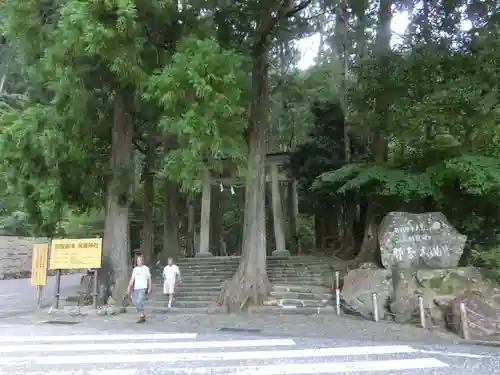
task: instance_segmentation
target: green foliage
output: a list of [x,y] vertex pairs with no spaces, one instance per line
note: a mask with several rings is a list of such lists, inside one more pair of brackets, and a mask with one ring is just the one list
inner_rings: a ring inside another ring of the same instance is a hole
[[471,261],[472,265],[483,268],[487,273],[487,275],[491,277],[500,283],[500,248],[496,247],[490,249],[480,248],[476,249],[471,252]]
[[166,155],[163,172],[172,178],[182,183],[185,189],[199,188],[200,176],[204,167],[217,170],[222,169],[222,162],[229,159],[241,163],[246,155],[245,145],[243,135],[246,127],[245,110],[242,94],[246,90],[248,77],[244,70],[245,59],[239,53],[221,48],[215,40],[187,37],[179,46],[170,63],[151,76],[143,98],[147,100],[155,100],[164,112],[160,119],[159,126],[163,131],[176,137],[177,148]]

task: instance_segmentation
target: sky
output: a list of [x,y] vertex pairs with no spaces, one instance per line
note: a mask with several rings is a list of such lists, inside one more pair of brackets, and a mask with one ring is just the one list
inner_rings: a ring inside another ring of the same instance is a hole
[[[308,68],[313,65],[319,48],[319,44],[320,40],[319,34],[315,34],[311,36],[302,39],[298,42],[302,57],[298,65],[300,70],[304,70]],[[408,13],[406,12],[402,12],[393,15],[391,27],[394,33],[400,35],[404,34],[409,22]],[[393,42],[395,40],[394,35],[393,37]]]

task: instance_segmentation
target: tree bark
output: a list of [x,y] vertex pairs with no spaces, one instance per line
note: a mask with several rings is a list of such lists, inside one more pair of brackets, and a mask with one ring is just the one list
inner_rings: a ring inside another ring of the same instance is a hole
[[108,183],[106,202],[106,211],[103,246],[103,256],[100,277],[100,299],[102,304],[106,303],[110,294],[117,304],[122,304],[126,295],[131,254],[130,248],[129,207],[131,200],[132,166],[133,145],[132,141],[133,133],[133,120],[131,114],[127,112],[126,94],[124,90],[118,89],[115,93],[113,114],[110,165],[111,177]]
[[242,258],[236,273],[232,280],[226,283],[218,299],[219,304],[224,305],[229,309],[243,309],[251,304],[256,305],[262,304],[269,294],[271,287],[266,268],[265,194],[265,173],[266,133],[269,111],[269,65],[268,58],[270,37],[282,20],[293,15],[308,6],[312,0],[304,0],[295,5],[293,1],[289,0],[284,2],[275,2],[275,9],[262,19],[256,20],[258,27],[256,35],[251,47],[252,65],[252,98],[249,117],[249,153],[248,162],[249,172],[246,179],[244,219],[242,242]]
[[[390,96],[381,91],[376,98],[376,110],[378,121],[375,126],[371,148],[374,162],[381,165],[387,161],[388,151],[388,145],[387,134],[389,126],[389,108],[390,104],[389,100]],[[380,58],[379,62],[382,70],[382,77],[390,74],[387,70],[389,65],[386,61],[390,51],[392,8],[393,0],[381,0],[379,5],[378,16],[379,20],[378,24],[376,40],[376,52]],[[363,240],[360,251],[356,258],[356,262],[371,261],[376,259],[377,243],[377,234],[378,226],[375,205],[372,199],[368,204],[366,214],[365,231]]]
[[268,78],[268,48],[263,48],[253,55],[252,78],[252,89],[253,93],[249,119],[249,171],[246,180],[244,218],[242,248],[242,258],[236,273],[232,280],[225,285],[218,300],[219,304],[227,306],[229,310],[240,310],[251,305],[261,305],[271,290],[271,285],[267,275],[266,264],[265,196],[265,175],[266,129],[269,103]]
[[172,257],[177,260],[181,256],[181,251],[179,239],[179,222],[178,218],[179,194],[179,189],[176,183],[168,180],[165,185],[164,194],[164,198],[163,217],[164,221],[163,234],[163,246],[162,259],[165,263],[168,257]]
[[154,254],[154,200],[155,196],[154,191],[154,174],[152,170],[152,159],[148,154],[147,159],[144,167],[143,176],[143,223],[141,235],[141,250],[145,258],[145,263],[154,267],[155,263]]

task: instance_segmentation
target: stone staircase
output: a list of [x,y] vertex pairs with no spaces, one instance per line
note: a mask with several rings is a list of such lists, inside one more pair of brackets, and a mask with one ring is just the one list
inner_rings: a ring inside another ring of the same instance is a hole
[[[316,311],[333,308],[331,289],[333,273],[326,257],[284,257],[267,257],[268,276],[273,285],[273,290],[263,307],[258,307],[259,311],[293,310],[308,311]],[[182,283],[177,287],[174,308],[168,311],[175,312],[204,312],[215,302],[224,282],[232,278],[236,271],[241,257],[211,257],[209,258],[189,258],[181,259],[176,263],[180,269],[182,277]],[[153,292],[147,303],[148,307],[154,311],[166,311],[166,297],[162,295],[162,289],[163,281],[161,275],[162,268],[153,271]]]

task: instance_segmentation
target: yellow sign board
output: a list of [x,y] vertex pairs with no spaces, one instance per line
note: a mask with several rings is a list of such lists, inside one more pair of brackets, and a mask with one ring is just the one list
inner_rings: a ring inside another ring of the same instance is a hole
[[54,270],[59,269],[75,269],[100,268],[101,264],[102,248],[102,238],[92,238],[90,239],[54,239],[51,243],[50,269]]
[[47,281],[48,255],[49,249],[47,244],[35,244],[33,248],[32,257],[31,285],[36,286],[41,286],[46,285]]

